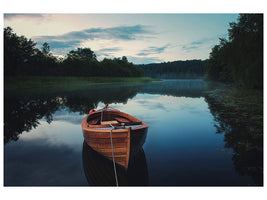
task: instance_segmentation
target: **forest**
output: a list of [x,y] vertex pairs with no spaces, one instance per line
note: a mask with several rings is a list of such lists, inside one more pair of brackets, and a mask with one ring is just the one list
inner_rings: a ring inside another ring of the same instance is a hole
[[145,76],[156,78],[203,78],[205,75],[205,61],[199,60],[187,60],[185,61],[175,61],[171,62],[157,63],[142,65],[136,65],[145,72]]
[[220,38],[220,43],[212,48],[209,58],[206,63],[206,73],[207,79],[212,80],[235,84],[237,86],[255,89],[263,89],[263,14],[240,14],[237,23],[233,22],[229,24],[231,29],[228,29],[228,39]]
[[12,28],[8,27],[4,29],[4,75],[7,76],[96,76],[111,77],[109,76],[118,77],[139,77],[144,75],[144,72],[132,63],[128,62],[127,57],[110,59],[106,58],[99,62],[94,52],[89,48],[79,48],[76,50],[72,50],[63,58],[58,58],[51,53],[49,44],[45,42],[40,50],[36,48],[36,44],[32,39],[28,39],[24,36],[19,36],[13,32]]

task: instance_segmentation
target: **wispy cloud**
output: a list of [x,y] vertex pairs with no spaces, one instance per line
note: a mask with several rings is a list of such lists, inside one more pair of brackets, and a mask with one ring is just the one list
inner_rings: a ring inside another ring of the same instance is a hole
[[141,56],[145,56],[155,54],[159,54],[163,52],[164,52],[165,49],[171,45],[168,44],[166,45],[161,47],[157,47],[153,46],[149,47],[148,48],[143,50],[139,53],[136,55]]
[[110,54],[114,54],[112,53],[121,51],[121,48],[115,47],[113,48],[106,48],[100,49],[96,51],[95,52],[97,56],[110,56]]
[[215,37],[205,38],[204,38],[200,40],[195,41],[185,44],[181,45],[182,50],[186,51],[187,52],[191,52],[191,50],[194,50],[199,49],[205,47],[210,47],[210,45],[216,43],[217,39],[218,41],[218,36],[213,36]]
[[[53,41],[53,40],[49,42],[49,45],[53,48],[70,48],[76,46],[77,46],[81,43],[80,42],[79,40],[65,41]],[[43,42],[45,42],[44,40]]]
[[139,57],[131,56],[127,56],[128,60],[129,60],[135,64],[143,64],[158,63],[163,62],[163,60],[162,60],[157,57]]
[[192,42],[184,45],[182,47],[183,50],[190,51],[190,50],[199,48],[204,42],[202,41],[194,41],[196,42]]
[[15,13],[17,14],[13,13],[5,13],[4,16],[5,21],[7,19],[22,18],[26,18],[30,19],[28,18],[35,19],[40,19],[44,18],[44,15],[42,14],[27,14],[21,13],[19,14]]
[[147,29],[147,26],[140,25],[137,25],[133,26],[121,26],[106,28],[97,28],[85,29],[80,31],[76,31],[68,32],[68,33],[56,36],[42,36],[34,37],[33,39],[38,42],[47,42],[50,44],[51,48],[66,48],[72,46],[72,47],[76,47],[88,40],[102,39],[113,40],[133,40],[140,39],[155,33]]

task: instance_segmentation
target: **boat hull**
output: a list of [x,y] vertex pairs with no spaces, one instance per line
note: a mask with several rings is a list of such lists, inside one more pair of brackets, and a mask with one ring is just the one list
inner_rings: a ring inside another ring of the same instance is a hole
[[89,114],[83,119],[82,124],[82,129],[84,138],[86,142],[92,149],[96,151],[110,160],[113,160],[114,155],[114,162],[122,166],[127,169],[128,167],[130,154],[131,134],[136,135],[141,135],[146,133],[148,126],[145,122],[141,122],[141,124],[137,125],[127,126],[124,128],[116,129],[112,129],[112,127],[106,127],[102,128],[99,126],[91,126],[88,123],[88,119],[91,114]]
[[[92,149],[96,151],[110,160],[113,160],[113,155],[115,163],[119,164],[127,169],[128,168],[130,149],[130,129],[125,129],[127,130],[100,130],[102,131],[96,130],[83,130],[83,135],[86,142]],[[112,141],[111,139],[112,136]]]
[[97,110],[91,110],[87,116],[83,120],[81,124],[84,138],[86,142],[91,148],[107,158],[122,166],[127,169],[128,168],[130,153],[131,138],[131,134],[136,135],[143,135],[146,133],[148,126],[145,122],[143,122],[128,114],[120,111],[116,109],[110,107],[106,104],[105,108]]

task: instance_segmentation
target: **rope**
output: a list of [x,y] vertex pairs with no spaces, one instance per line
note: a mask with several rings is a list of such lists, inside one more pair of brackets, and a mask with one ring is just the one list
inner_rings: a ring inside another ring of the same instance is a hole
[[[113,145],[112,136],[112,129],[110,131],[111,144],[112,150],[112,155],[113,161],[114,171],[116,183],[116,186],[118,186],[118,180],[117,175],[115,162],[114,155]],[[110,124],[112,127],[113,128],[114,127]]]
[[101,113],[101,117],[100,124],[102,122],[103,114],[103,109]]

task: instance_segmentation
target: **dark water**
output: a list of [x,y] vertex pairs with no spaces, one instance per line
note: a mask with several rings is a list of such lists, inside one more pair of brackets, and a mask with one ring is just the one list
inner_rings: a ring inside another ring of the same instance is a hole
[[113,166],[104,158],[100,156],[84,143],[80,123],[91,108],[102,108],[107,102],[111,106],[124,112],[128,113],[149,124],[148,132],[144,137],[144,143],[140,151],[131,157],[128,171],[118,168],[119,185],[178,186],[237,186],[262,185],[261,178],[257,171],[248,173],[244,170],[251,160],[244,162],[235,159],[236,153],[234,147],[236,140],[226,140],[224,133],[216,134],[219,123],[211,113],[209,104],[205,97],[205,91],[210,89],[214,86],[201,80],[167,80],[160,82],[129,84],[101,84],[85,89],[66,92],[36,91],[14,91],[5,93],[4,112],[4,186],[77,186],[100,185],[114,185],[114,175]]

